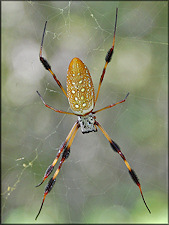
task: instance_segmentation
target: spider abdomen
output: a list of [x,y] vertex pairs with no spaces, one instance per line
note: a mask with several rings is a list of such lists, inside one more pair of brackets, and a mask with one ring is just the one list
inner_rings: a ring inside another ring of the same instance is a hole
[[69,103],[71,108],[74,113],[79,115],[83,115],[87,114],[93,110],[94,104],[95,99],[93,82],[88,69],[86,65],[78,58],[73,58],[69,65],[69,66],[67,74],[67,94]]

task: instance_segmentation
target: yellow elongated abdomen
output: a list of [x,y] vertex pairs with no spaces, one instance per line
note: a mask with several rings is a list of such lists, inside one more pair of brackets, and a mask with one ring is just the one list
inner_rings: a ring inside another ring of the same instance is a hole
[[94,107],[95,98],[93,82],[88,69],[86,65],[78,58],[73,58],[69,65],[69,66],[67,74],[67,94],[69,103],[72,110],[75,114],[81,115],[85,115],[92,111]]

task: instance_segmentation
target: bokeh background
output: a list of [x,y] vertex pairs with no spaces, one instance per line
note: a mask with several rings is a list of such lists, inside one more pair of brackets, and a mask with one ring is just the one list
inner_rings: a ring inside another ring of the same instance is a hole
[[71,148],[71,154],[63,166],[57,178],[55,186],[47,197],[41,213],[36,223],[168,223],[168,178],[167,125],[168,57],[168,1],[162,1],[151,2],[139,1],[133,2],[129,1],[69,2],[65,1],[61,2],[55,1],[51,2],[39,1],[16,2],[2,1],[1,45],[2,49],[1,61],[2,117],[1,171],[2,191],[2,223],[35,223],[35,217],[38,212],[46,183],[38,188],[34,188],[42,179],[46,169],[54,159],[61,144],[65,139],[69,131],[76,120],[75,116],[59,114],[45,107],[36,93],[37,89],[48,104],[58,109],[70,111],[69,103],[49,72],[44,69],[39,60],[39,49],[45,21],[48,20],[44,44],[43,54],[48,60],[62,85],[66,90],[66,76],[68,65],[73,57],[79,57],[89,68],[96,91],[104,64],[104,59],[107,51],[112,45],[116,6],[119,7],[115,48],[113,58],[108,67],[96,106],[97,109],[121,100],[130,92],[127,102],[97,114],[97,119],[113,139],[120,147],[132,167],[136,172],[140,180],[145,198],[153,214],[149,214],[142,201],[138,188],[132,181],[122,160],[111,148],[108,142],[100,131],[84,135],[79,130]]

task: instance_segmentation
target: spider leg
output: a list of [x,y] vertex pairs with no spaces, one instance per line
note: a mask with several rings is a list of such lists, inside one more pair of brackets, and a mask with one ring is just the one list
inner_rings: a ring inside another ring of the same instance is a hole
[[122,101],[120,101],[118,102],[105,107],[101,109],[97,110],[91,113],[93,113],[94,114],[101,111],[112,107],[118,104],[125,102],[129,94],[128,92],[126,96]]
[[65,114],[75,115],[75,114],[71,112],[67,112],[59,110],[56,109],[52,107],[45,103],[44,99],[42,97],[38,91],[36,91],[39,96],[41,99],[43,103],[46,107],[51,109],[55,111],[56,112],[62,113]]
[[76,128],[77,130],[78,122],[76,122],[73,126],[66,138],[65,142],[63,142],[59,150],[59,152],[58,152],[56,157],[53,162],[47,169],[44,175],[42,182],[35,186],[35,187],[39,187],[46,179],[51,173],[53,171],[54,167],[56,164],[60,156],[65,149],[66,151],[67,146],[66,148],[68,142],[71,137],[71,136],[75,130]]
[[[70,151],[70,147],[72,144],[78,129],[80,126],[78,122],[76,122],[74,126],[73,133],[71,137],[67,146],[67,147],[64,148],[64,152],[63,152],[61,160],[59,166],[53,176],[49,181],[46,187],[45,188],[43,199],[38,213],[35,219],[35,221],[38,217],[42,209],[45,199],[47,195],[52,189],[56,181],[56,178],[62,166],[62,165],[67,158],[68,158]],[[69,132],[69,134],[68,137],[70,134]]]
[[48,70],[52,75],[55,80],[67,98],[67,95],[63,87],[60,82],[57,78],[53,71],[52,70],[50,65],[46,59],[42,56],[42,50],[43,44],[45,33],[47,22],[46,20],[45,25],[42,38],[41,44],[40,51],[39,55],[41,63],[42,63],[46,70]]
[[125,164],[129,171],[129,173],[131,177],[136,184],[139,188],[143,201],[146,207],[150,214],[151,212],[148,206],[147,205],[142,192],[141,185],[137,176],[135,172],[130,166],[125,157],[121,151],[119,146],[111,139],[107,133],[100,124],[96,121],[95,123],[100,129],[105,136],[109,142],[114,151],[118,153],[124,161]]
[[114,33],[112,46],[107,53],[106,57],[105,58],[105,65],[103,69],[102,74],[100,78],[100,80],[97,93],[95,101],[96,104],[96,100],[97,101],[101,86],[101,85],[103,81],[106,70],[108,64],[111,60],[113,54],[115,41],[115,35],[116,31],[117,21],[118,8],[116,8],[116,17],[115,22]]

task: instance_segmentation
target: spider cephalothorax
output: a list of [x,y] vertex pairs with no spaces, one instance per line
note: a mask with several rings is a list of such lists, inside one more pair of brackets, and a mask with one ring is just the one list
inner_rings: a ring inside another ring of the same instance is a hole
[[42,38],[41,46],[40,51],[40,60],[46,69],[50,72],[57,83],[67,98],[70,106],[73,112],[65,112],[54,108],[45,103],[42,97],[38,91],[37,92],[45,106],[57,112],[61,113],[74,115],[78,116],[78,119],[73,126],[66,139],[62,144],[58,152],[56,157],[51,165],[47,169],[44,175],[44,177],[41,183],[36,186],[41,185],[52,172],[59,158],[61,157],[60,163],[53,176],[49,181],[45,189],[44,195],[40,209],[35,219],[39,216],[44,202],[47,195],[51,190],[55,184],[56,178],[64,162],[68,157],[70,153],[70,147],[80,126],[82,133],[86,133],[93,132],[97,131],[97,126],[105,136],[109,142],[113,150],[120,155],[124,162],[128,170],[131,177],[138,187],[139,187],[141,195],[145,205],[150,213],[151,213],[144,199],[142,191],[141,186],[135,172],[130,166],[120,148],[109,136],[97,120],[94,114],[101,111],[112,107],[118,104],[125,102],[126,98],[127,99],[129,92],[123,100],[105,107],[99,110],[93,111],[99,94],[101,85],[103,81],[106,70],[108,64],[111,60],[113,54],[115,41],[115,37],[117,21],[117,17],[118,9],[116,9],[116,16],[114,32],[113,41],[112,45],[107,54],[105,58],[105,64],[101,75],[97,93],[96,98],[95,96],[93,83],[88,69],[86,65],[78,58],[73,58],[70,63],[67,74],[67,94],[60,82],[52,71],[51,67],[47,61],[42,55],[42,49],[43,43],[46,27],[47,21],[46,21]]
[[95,124],[95,117],[96,119],[95,115],[94,117],[92,113],[89,114],[85,116],[78,116],[78,120],[81,128],[82,133],[85,133],[94,132],[92,131],[96,132],[97,130],[97,128]]

